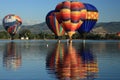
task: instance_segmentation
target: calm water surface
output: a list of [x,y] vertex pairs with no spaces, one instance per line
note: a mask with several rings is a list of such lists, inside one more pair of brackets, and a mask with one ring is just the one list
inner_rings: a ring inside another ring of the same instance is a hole
[[76,40],[71,44],[69,44],[65,41],[61,41],[61,43],[57,43],[57,41],[53,40],[46,41],[40,40],[23,41],[17,40],[11,41],[5,40],[1,40],[0,43],[0,80],[120,80],[120,41],[109,40],[107,41],[101,41],[87,40],[84,42],[80,40]]

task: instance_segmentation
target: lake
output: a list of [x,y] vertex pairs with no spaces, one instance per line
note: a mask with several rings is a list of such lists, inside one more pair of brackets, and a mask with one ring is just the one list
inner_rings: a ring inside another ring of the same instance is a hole
[[120,41],[114,40],[84,40],[86,41],[78,40],[73,40],[73,43],[69,44],[66,40],[62,40],[59,44],[56,40],[12,40],[14,41],[8,40],[0,40],[0,80],[120,80]]

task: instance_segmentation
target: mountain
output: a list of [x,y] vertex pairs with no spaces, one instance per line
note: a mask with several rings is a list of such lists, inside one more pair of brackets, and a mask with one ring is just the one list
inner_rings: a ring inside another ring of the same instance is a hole
[[120,32],[120,22],[105,22],[103,23],[97,23],[95,27],[93,28],[96,29],[98,28],[101,27],[106,31],[109,33],[113,33]]
[[[120,32],[120,22],[103,22],[101,23],[97,23],[95,27],[94,26],[93,31],[98,32],[98,33],[101,32],[113,33]],[[51,30],[48,28],[46,23],[44,21],[43,23],[32,25],[23,25],[20,31],[24,29],[28,29],[33,33],[37,34],[41,32],[46,32],[51,33]],[[3,26],[0,25],[0,31],[5,29],[3,27]]]
[[49,28],[48,28],[46,23],[44,21],[43,23],[32,25],[26,25],[22,26],[21,30],[26,29],[28,29],[33,33],[37,34],[41,32],[49,32],[47,33],[51,32]]

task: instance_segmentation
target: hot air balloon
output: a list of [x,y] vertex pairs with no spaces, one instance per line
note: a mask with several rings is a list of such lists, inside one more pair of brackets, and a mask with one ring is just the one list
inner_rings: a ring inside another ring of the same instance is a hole
[[[90,31],[95,25],[98,19],[98,13],[99,15],[97,8],[94,6],[93,5],[84,3],[86,10],[84,11],[86,15],[86,16],[87,17],[82,19],[83,23],[79,29],[78,30],[79,33],[85,35],[83,34],[89,33],[87,32],[91,32]],[[86,36],[84,36],[84,37],[85,37]]]
[[49,28],[50,30],[51,28],[52,33],[53,31],[55,35],[60,39],[60,37],[64,35],[65,31],[64,30],[57,20],[56,18],[55,11],[53,10],[49,12],[46,17],[46,22]]
[[70,40],[71,41],[72,40],[72,36],[79,27],[80,27],[82,23],[81,19],[85,17],[85,14],[84,16],[83,11],[85,7],[83,4],[83,3],[75,1],[65,1],[63,2],[58,4],[55,9],[56,15],[56,19],[57,17],[58,22],[62,24],[62,26],[67,33],[68,33]]
[[10,34],[11,38],[12,40],[13,38],[13,37],[18,31],[19,30],[22,23],[22,21],[20,17],[14,14],[9,14],[3,18],[3,25],[6,31]]

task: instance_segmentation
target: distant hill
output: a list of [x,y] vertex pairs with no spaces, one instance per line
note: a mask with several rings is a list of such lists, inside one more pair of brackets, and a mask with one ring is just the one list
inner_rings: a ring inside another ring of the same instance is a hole
[[106,31],[110,33],[113,33],[120,32],[120,22],[109,22],[105,23],[106,22],[103,23],[99,23],[93,28],[96,29],[100,27],[101,27]]
[[26,25],[22,26],[21,30],[26,29],[28,29],[33,33],[37,34],[41,32],[49,32],[47,33],[51,32],[47,26],[45,22],[42,23],[33,25],[28,25],[30,26]]
[[[97,23],[93,30],[97,32],[102,32],[103,31],[104,32],[105,31],[109,33],[113,32],[112,33],[120,32],[120,22],[104,22],[102,23]],[[25,29],[29,29],[32,33],[37,33],[35,34],[42,32],[48,32],[48,33],[52,31],[47,27],[47,26],[45,22],[42,23],[33,25],[23,25],[21,29],[21,30]],[[5,29],[3,27],[3,26],[0,25],[0,31]]]

